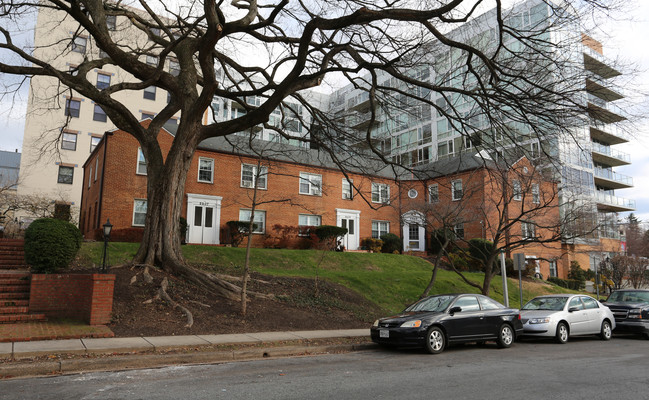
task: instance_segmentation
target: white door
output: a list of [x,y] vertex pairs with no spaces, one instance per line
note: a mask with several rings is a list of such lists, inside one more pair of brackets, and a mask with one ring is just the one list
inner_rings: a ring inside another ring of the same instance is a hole
[[360,211],[352,210],[336,209],[337,217],[337,226],[345,228],[349,231],[342,237],[342,243],[346,250],[357,250],[360,242],[359,226],[360,222]]
[[188,194],[187,213],[188,231],[188,243],[201,244],[219,244],[220,211],[221,197],[204,195]]
[[403,220],[403,247],[404,251],[425,251],[425,220],[423,214],[416,211],[411,211],[404,214],[402,218]]

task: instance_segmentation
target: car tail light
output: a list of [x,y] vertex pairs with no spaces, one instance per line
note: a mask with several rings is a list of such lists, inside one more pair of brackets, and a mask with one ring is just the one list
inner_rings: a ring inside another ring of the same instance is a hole
[[518,314],[518,320],[521,320],[521,316],[522,315]]

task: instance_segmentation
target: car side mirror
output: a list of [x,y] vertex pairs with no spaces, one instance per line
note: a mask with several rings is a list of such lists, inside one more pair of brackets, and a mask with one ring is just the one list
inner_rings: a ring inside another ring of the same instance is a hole
[[452,307],[449,311],[450,314],[452,315],[456,313],[458,313],[462,311],[462,308],[458,306],[454,306],[456,307]]
[[598,301],[601,303],[605,303],[606,301],[606,299],[603,299]]
[[579,311],[579,308],[577,307],[570,307],[568,310],[568,312],[573,313],[571,312]]

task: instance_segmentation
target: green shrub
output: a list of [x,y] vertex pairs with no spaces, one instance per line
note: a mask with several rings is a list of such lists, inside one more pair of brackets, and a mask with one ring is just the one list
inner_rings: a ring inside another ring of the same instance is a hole
[[570,269],[568,274],[568,278],[572,280],[585,281],[586,279],[586,272],[581,268],[580,264],[576,261],[571,261],[570,265]]
[[555,277],[548,277],[547,281],[555,284],[562,287],[574,290],[583,290],[585,287],[585,282],[583,281],[571,279],[562,279]]
[[387,233],[381,236],[382,243],[383,242],[381,251],[384,253],[390,253],[401,252],[402,248],[402,243],[401,239],[398,235],[391,233]]
[[30,224],[25,233],[25,261],[38,273],[51,273],[59,269],[67,268],[74,258],[81,246],[82,236],[78,228],[74,225],[68,222],[56,219],[46,218],[36,220]]
[[322,225],[315,228],[315,234],[318,238],[320,242],[328,249],[332,250],[336,248],[337,244],[337,238],[344,236],[348,232],[347,228],[340,227],[333,225]]
[[186,237],[188,230],[188,224],[187,220],[183,217],[180,217],[179,226],[179,232],[180,240],[182,244],[186,243]]
[[381,252],[382,247],[383,243],[382,240],[374,238],[369,237],[361,240],[361,247],[362,247],[374,253],[378,253]]
[[[249,226],[250,226],[248,221],[228,221],[226,224],[230,235],[231,243],[232,247],[237,247],[243,240],[245,236],[248,232]],[[253,231],[257,225],[253,223]]]

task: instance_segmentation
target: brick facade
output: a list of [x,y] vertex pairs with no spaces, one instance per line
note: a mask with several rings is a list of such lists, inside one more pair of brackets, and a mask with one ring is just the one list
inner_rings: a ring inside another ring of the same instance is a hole
[[111,319],[115,275],[109,274],[32,274],[31,283],[29,308],[31,312],[44,314],[49,318],[67,318],[83,320],[92,325],[100,325],[109,323]]

